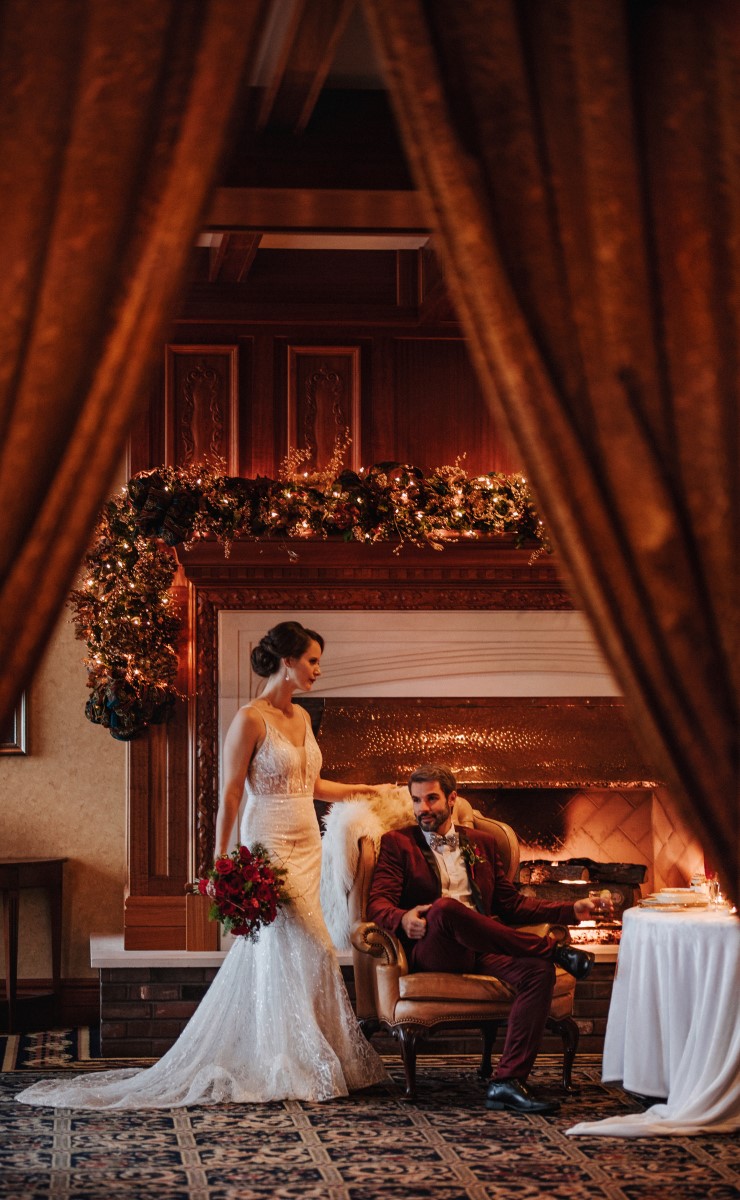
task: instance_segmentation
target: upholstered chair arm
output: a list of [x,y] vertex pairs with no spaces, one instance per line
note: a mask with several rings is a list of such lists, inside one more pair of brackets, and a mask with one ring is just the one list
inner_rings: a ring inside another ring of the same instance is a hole
[[352,927],[350,936],[353,947],[362,953],[367,954],[380,961],[385,966],[398,967],[401,974],[408,974],[408,963],[404,949],[400,941],[392,934],[384,930],[374,922],[364,921],[358,921]]
[[350,936],[353,948],[357,953],[355,960],[355,979],[358,1009],[358,1015],[366,1018],[371,1014],[381,1021],[393,1022],[399,995],[399,979],[408,974],[408,963],[404,949],[399,940],[373,922],[359,921],[353,925]]

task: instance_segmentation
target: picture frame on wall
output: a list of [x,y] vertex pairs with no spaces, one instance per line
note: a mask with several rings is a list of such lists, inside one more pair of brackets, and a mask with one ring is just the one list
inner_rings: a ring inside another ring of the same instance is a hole
[[19,699],[11,715],[0,730],[0,755],[28,755],[28,708],[26,692],[24,692]]

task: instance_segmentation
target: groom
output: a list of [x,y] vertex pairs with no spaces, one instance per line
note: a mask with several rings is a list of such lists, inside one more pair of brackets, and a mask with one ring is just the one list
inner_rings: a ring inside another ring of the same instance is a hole
[[515,926],[546,922],[569,925],[590,916],[596,905],[584,898],[572,904],[542,902],[523,896],[505,876],[492,835],[453,826],[452,815],[457,794],[455,777],[447,767],[429,764],[414,771],[408,781],[417,824],[384,834],[369,894],[368,918],[401,939],[412,970],[494,975],[513,987],[517,994],[510,1013],[504,1047],[486,1099],[486,1108],[521,1113],[557,1112],[559,1103],[536,1098],[525,1083],[538,1052],[553,992],[556,963],[580,980],[590,973],[594,956],[571,946],[556,944],[553,938],[517,930]]

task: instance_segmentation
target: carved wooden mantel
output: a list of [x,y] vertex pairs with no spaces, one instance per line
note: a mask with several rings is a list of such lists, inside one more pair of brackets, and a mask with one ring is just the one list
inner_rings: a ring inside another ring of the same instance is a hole
[[362,610],[566,610],[574,606],[560,579],[555,556],[541,555],[532,562],[532,550],[518,549],[509,538],[452,541],[440,552],[407,544],[400,549],[390,544],[362,545],[354,542],[322,541],[234,543],[227,559],[220,544],[205,542],[178,553],[181,566],[177,590],[184,614],[180,685],[183,695],[168,726],[154,727],[130,745],[129,798],[129,876],[125,908],[125,947],[132,949],[205,949],[205,930],[196,904],[186,900],[185,887],[211,858],[218,783],[218,737],[217,632],[219,612],[227,609],[300,611],[313,609]]

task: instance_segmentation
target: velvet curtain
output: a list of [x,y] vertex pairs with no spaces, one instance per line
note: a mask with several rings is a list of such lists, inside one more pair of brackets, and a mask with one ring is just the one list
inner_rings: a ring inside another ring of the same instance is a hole
[[138,404],[145,398],[149,371],[162,340],[212,186],[239,89],[262,19],[262,3],[252,0],[5,0],[0,13],[0,226],[3,242],[0,300],[0,720],[8,713],[33,669],[62,606],[91,529],[124,452],[126,436]]
[[740,27],[736,3],[712,0],[365,0],[366,11],[385,65],[399,123],[486,393],[518,446],[576,596],[590,617],[618,677],[640,733],[736,901],[740,899],[737,717],[740,658],[737,616],[738,506],[738,364],[740,293]]

